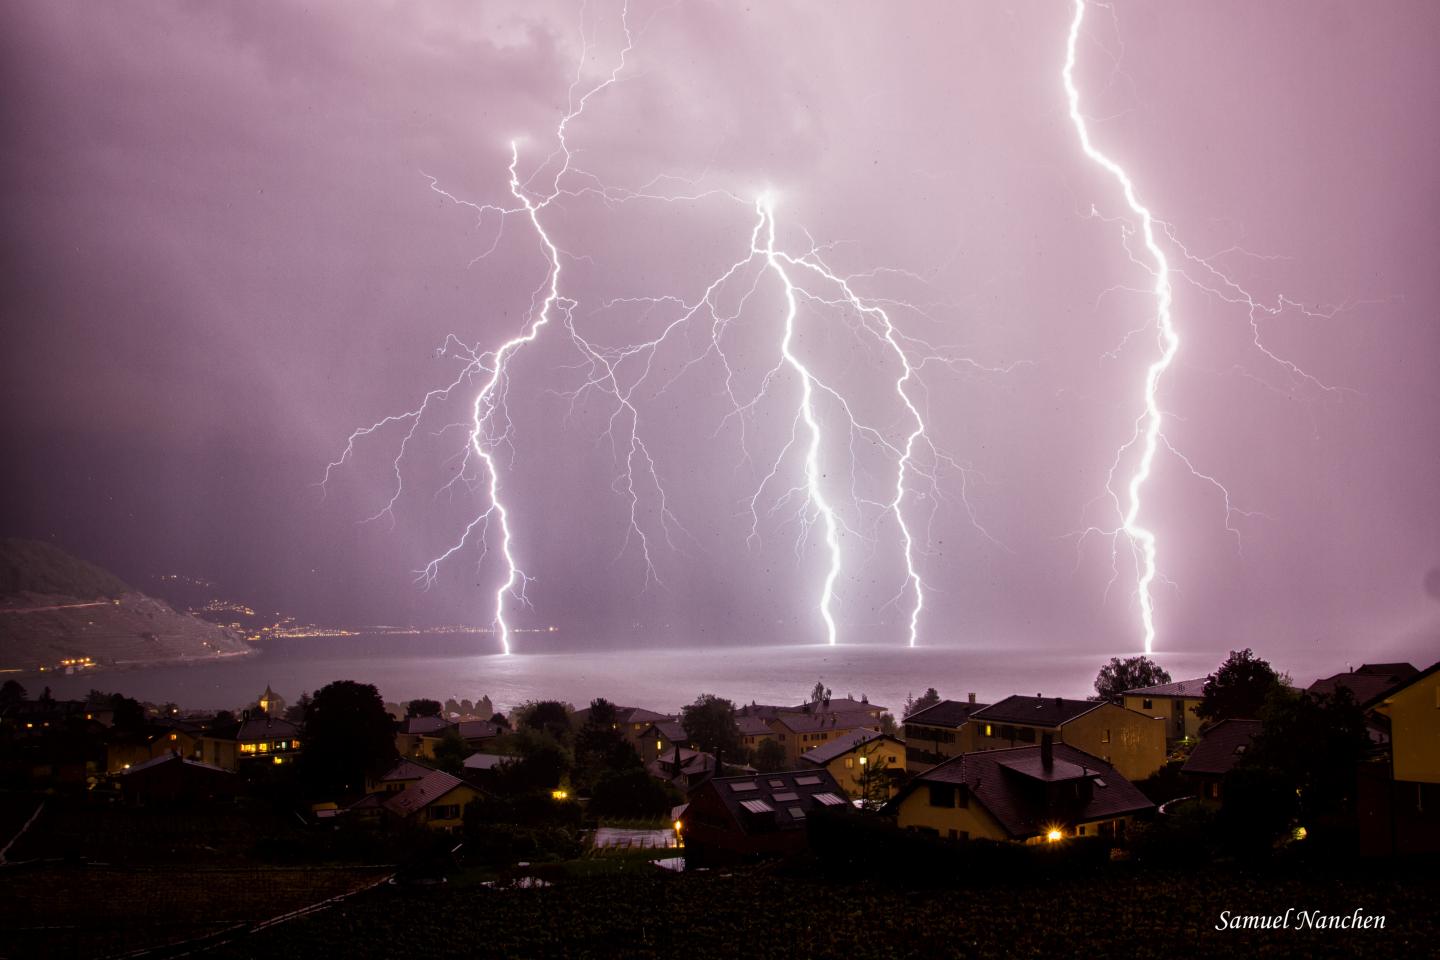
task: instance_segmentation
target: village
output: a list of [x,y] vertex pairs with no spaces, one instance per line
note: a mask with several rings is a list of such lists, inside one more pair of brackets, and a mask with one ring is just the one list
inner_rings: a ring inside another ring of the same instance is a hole
[[[375,686],[340,680],[290,703],[268,688],[241,710],[201,714],[97,692],[82,702],[32,696],[13,680],[0,689],[5,829],[0,876],[19,892],[26,876],[65,877],[67,885],[141,864],[151,885],[159,872],[224,866],[251,877],[307,879],[248,909],[279,913],[352,897],[379,884],[410,889],[482,878],[487,890],[558,886],[575,877],[793,871],[944,886],[979,870],[1006,881],[1102,869],[1259,862],[1407,863],[1440,850],[1440,665],[1367,664],[1299,686],[1248,650],[1234,652],[1209,675],[1176,681],[1147,658],[1114,659],[1100,669],[1090,700],[1015,693],[988,703],[968,692],[949,700],[933,689],[897,707],[834,695],[820,682],[799,704],[738,703],[703,693],[676,715],[597,699],[583,707],[538,700],[500,714],[487,700],[384,702]],[[45,943],[40,923],[32,912],[7,924],[23,945]],[[216,933],[197,917],[167,933],[169,939]],[[21,892],[11,910],[46,910]],[[266,918],[231,916],[231,934]]]

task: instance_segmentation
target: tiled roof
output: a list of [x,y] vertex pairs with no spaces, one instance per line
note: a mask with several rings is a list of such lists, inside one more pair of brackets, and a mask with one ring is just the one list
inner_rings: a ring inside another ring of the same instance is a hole
[[904,723],[915,723],[943,727],[958,727],[968,720],[971,714],[990,705],[982,703],[972,703],[967,701],[943,700],[904,719]]
[[858,701],[848,697],[812,701],[789,709],[793,711],[808,712],[820,712],[824,711],[841,713],[849,711],[858,712],[882,712],[887,708],[865,701]]
[[182,757],[174,753],[167,753],[141,763],[135,764],[122,772],[121,776],[129,776],[137,773],[155,768],[167,763],[177,762],[187,767],[233,776],[233,772],[221,767],[193,759]]
[[294,724],[281,718],[273,718],[265,715],[245,720],[241,725],[235,739],[239,741],[257,741],[261,740],[299,738],[299,728]]
[[434,769],[409,759],[401,759],[382,775],[376,778],[376,782],[390,782],[410,780],[419,780],[429,773]]
[[899,745],[899,742],[877,731],[862,729],[836,738],[812,749],[801,755],[800,760],[822,765],[869,742],[883,738],[890,739]]
[[772,731],[768,723],[762,718],[758,716],[739,716],[736,721],[739,732],[743,736],[757,736],[770,735]]
[[848,730],[858,727],[868,727],[876,722],[867,715],[856,712],[844,713],[806,714],[798,713],[782,713],[775,717],[771,724],[780,724],[790,731],[796,733],[811,733],[832,730]]
[[1043,727],[1056,727],[1069,722],[1103,705],[1101,701],[1076,700],[1057,697],[1034,697],[1015,695],[971,713],[971,719],[997,723],[1015,723]]
[[[1053,744],[1053,765],[1048,774],[1042,763],[1040,745],[978,752],[957,756],[916,776],[886,808],[895,809],[904,798],[930,783],[951,784],[967,788],[971,801],[981,804],[1014,839],[1041,834],[1054,822],[1069,825],[1119,817],[1152,809],[1154,805],[1131,783],[1102,760],[1066,744]],[[1057,795],[1056,783],[1075,783],[1075,792],[1059,790],[1069,795],[1065,802],[1046,799]]]
[[652,724],[653,728],[664,738],[669,740],[673,743],[687,743],[690,739],[679,721],[664,720]]
[[461,737],[468,740],[475,739],[485,739],[499,736],[507,732],[506,728],[498,724],[483,720],[459,721],[457,728]]
[[384,805],[386,809],[403,817],[409,816],[438,799],[457,787],[465,785],[463,780],[441,771],[432,772],[386,801]]
[[473,770],[490,770],[513,758],[505,755],[482,753],[476,753],[464,759],[463,768]]
[[1413,677],[1420,671],[1409,663],[1392,663],[1387,664],[1363,664],[1359,669],[1346,673],[1339,673],[1326,678],[1318,679],[1307,688],[1308,693],[1332,695],[1340,688],[1348,689],[1358,703],[1368,703]]
[[1179,681],[1123,691],[1123,695],[1154,697],[1198,698],[1203,697],[1203,687],[1208,677]]
[[451,726],[451,722],[441,717],[428,716],[430,717],[407,717],[402,724],[401,731],[406,734],[415,735],[434,735]]
[[1191,752],[1181,771],[1185,774],[1220,775],[1228,773],[1241,758],[1255,736],[1260,732],[1261,723],[1255,720],[1226,719],[1209,729]]
[[1437,662],[1410,676],[1391,688],[1386,690],[1367,701],[1362,701],[1362,706],[1371,707],[1409,687],[1427,678],[1440,670],[1440,661]]

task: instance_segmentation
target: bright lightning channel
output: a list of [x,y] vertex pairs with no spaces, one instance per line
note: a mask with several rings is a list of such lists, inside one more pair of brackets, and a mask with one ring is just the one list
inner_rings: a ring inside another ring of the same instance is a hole
[[1085,0],[1075,0],[1062,74],[1070,116],[1085,156],[1108,172],[1121,186],[1127,205],[1140,222],[1144,245],[1154,264],[1154,286],[1161,353],[1148,367],[1144,382],[1144,411],[1137,420],[1135,434],[1117,454],[1117,458],[1138,441],[1142,443],[1140,460],[1127,485],[1128,501],[1122,520],[1122,529],[1140,554],[1141,567],[1137,590],[1140,606],[1145,654],[1152,653],[1156,635],[1152,587],[1157,576],[1156,539],[1154,532],[1140,524],[1141,492],[1150,476],[1161,441],[1163,414],[1156,398],[1160,381],[1175,359],[1180,343],[1172,318],[1172,292],[1169,263],[1156,238],[1155,220],[1147,207],[1140,202],[1130,176],[1121,165],[1095,147],[1080,108],[1080,95],[1074,81],[1078,39],[1086,10]]

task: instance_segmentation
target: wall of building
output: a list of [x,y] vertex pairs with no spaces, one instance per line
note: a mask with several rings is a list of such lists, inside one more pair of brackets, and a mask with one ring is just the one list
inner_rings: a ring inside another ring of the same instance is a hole
[[1108,703],[1077,718],[1061,727],[1061,741],[1111,763],[1122,776],[1132,781],[1144,780],[1154,775],[1166,760],[1166,740],[1163,721]]
[[[1198,739],[1201,721],[1195,712],[1203,700],[1196,698],[1150,697],[1126,695],[1123,699],[1125,708],[1156,718],[1162,719],[1165,723],[1167,743],[1181,739]],[[1148,698],[1149,708],[1144,705]]]
[[1440,783],[1440,670],[1387,698],[1380,710],[1390,717],[1394,780],[1432,784]]
[[[1007,840],[1009,836],[996,820],[978,803],[971,799],[963,806],[932,806],[929,785],[921,782],[900,802],[897,812],[897,822],[900,827],[933,830],[942,838],[957,838]],[[962,793],[957,786],[956,793],[957,804]]]

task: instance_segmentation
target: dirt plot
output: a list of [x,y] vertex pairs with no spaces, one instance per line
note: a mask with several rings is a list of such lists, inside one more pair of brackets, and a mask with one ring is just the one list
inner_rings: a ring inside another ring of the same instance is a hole
[[0,957],[103,957],[190,939],[262,921],[368,885],[387,873],[385,869],[357,867],[256,868],[108,867],[73,865],[39,865],[0,870]]
[[[831,958],[855,960],[878,958],[1125,957],[1132,960],[1201,956],[1398,957],[1432,954],[1440,880],[1423,874],[1398,877],[1375,871],[1285,875],[1221,869],[1165,874],[1106,871],[1091,878],[1029,884],[975,884],[944,890],[913,890],[748,870],[669,876],[653,873],[564,880],[542,889],[480,890],[453,884],[420,894],[383,886],[336,907],[227,945],[207,958],[304,957],[308,960],[423,957],[429,960],[478,957],[613,958]],[[1385,930],[1215,931],[1221,912],[1281,913],[1290,906],[1347,915],[1356,909],[1388,917]]]

